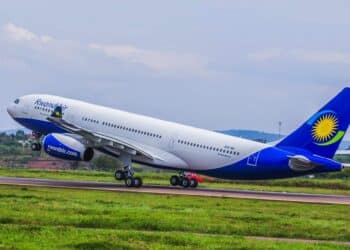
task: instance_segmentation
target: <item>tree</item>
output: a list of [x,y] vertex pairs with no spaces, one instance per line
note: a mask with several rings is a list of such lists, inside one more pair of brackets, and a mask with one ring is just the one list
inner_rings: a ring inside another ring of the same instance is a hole
[[26,136],[24,131],[22,130],[17,130],[16,133],[15,138],[16,136],[16,140],[26,140]]
[[117,159],[113,158],[109,156],[104,155],[100,155],[93,160],[93,163],[96,169],[101,170],[113,170],[113,172],[116,168],[120,168],[121,166],[121,162]]

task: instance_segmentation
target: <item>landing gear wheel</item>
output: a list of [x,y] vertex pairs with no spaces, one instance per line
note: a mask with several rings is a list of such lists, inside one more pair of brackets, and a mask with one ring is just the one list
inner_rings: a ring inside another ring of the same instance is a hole
[[190,180],[188,178],[184,177],[182,180],[181,185],[185,188],[189,187],[190,185]]
[[180,182],[179,177],[174,175],[175,176],[171,176],[170,180],[170,184],[173,186],[176,186],[180,184]]
[[196,188],[198,185],[198,181],[195,179],[190,179],[190,187],[192,188]]
[[124,180],[125,179],[125,175],[124,171],[120,170],[117,170],[115,173],[115,179],[118,180]]
[[143,183],[141,178],[139,177],[135,177],[133,180],[134,184],[133,182],[133,186],[137,188],[141,187]]
[[32,151],[41,151],[42,147],[40,143],[32,143],[31,146]]
[[127,177],[125,180],[125,185],[128,187],[133,187],[134,185],[134,179],[131,177]]

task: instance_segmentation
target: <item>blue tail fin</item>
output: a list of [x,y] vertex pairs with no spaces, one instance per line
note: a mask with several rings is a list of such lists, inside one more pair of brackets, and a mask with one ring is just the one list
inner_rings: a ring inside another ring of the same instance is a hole
[[333,158],[335,153],[339,146],[348,128],[350,121],[350,88],[345,88],[335,97],[318,112],[315,114],[305,123],[299,128],[276,145],[278,147],[283,147],[303,149],[315,154],[329,158]]

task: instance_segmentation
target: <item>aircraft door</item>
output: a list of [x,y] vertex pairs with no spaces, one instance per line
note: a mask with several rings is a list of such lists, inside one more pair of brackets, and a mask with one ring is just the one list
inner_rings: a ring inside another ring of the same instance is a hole
[[169,151],[175,151],[176,147],[175,146],[177,138],[177,133],[175,133],[171,136],[170,136],[168,148],[169,148]]

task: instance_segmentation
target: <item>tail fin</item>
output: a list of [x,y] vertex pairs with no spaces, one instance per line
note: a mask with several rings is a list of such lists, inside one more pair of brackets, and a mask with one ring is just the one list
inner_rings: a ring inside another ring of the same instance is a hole
[[305,123],[295,131],[276,145],[278,147],[290,147],[308,150],[309,151],[315,154],[329,158],[333,158],[335,153],[339,146],[348,128],[350,121],[350,88],[345,88],[335,97],[318,112],[315,114]]

